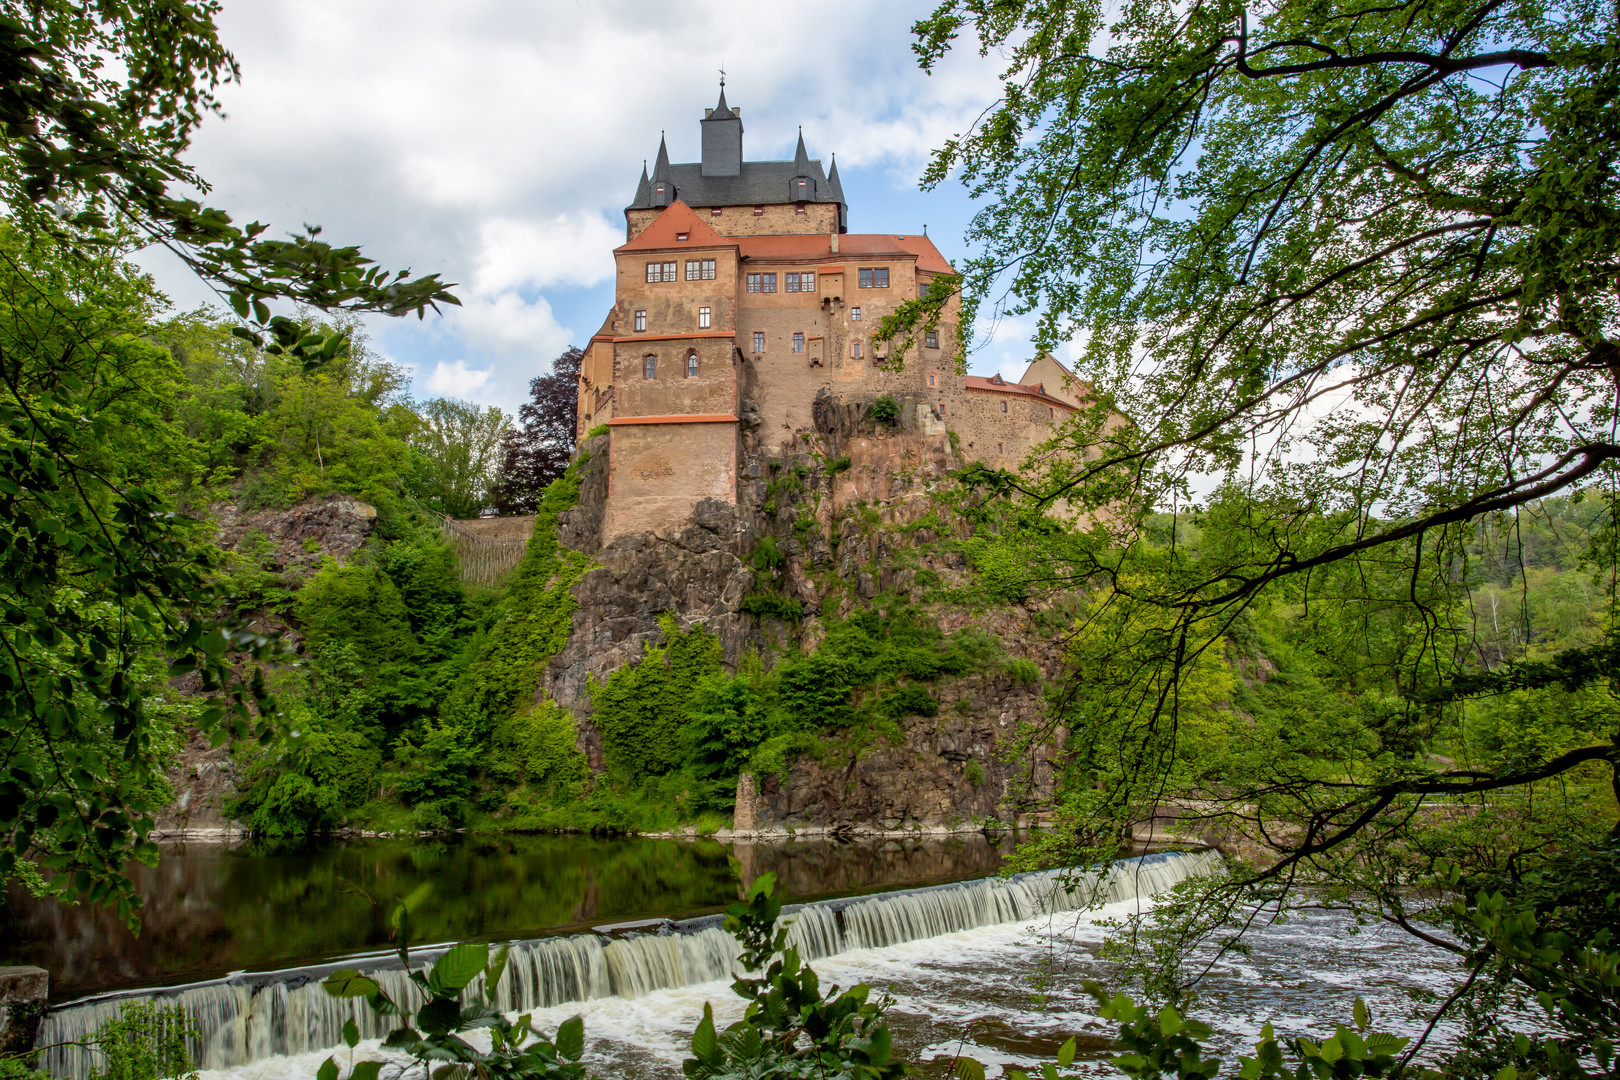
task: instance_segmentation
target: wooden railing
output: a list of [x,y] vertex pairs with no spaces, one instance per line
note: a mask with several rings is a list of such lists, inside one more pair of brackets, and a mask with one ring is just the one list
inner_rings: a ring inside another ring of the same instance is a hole
[[459,575],[465,583],[493,588],[500,585],[508,574],[522,561],[533,522],[533,515],[524,515],[521,525],[517,519],[503,518],[468,521],[459,521],[447,517],[443,520],[442,531],[446,543],[456,555]]

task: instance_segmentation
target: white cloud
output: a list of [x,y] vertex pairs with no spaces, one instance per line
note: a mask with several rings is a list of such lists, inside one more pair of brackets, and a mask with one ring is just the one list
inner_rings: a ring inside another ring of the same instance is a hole
[[440,361],[421,381],[424,388],[431,396],[467,399],[473,399],[477,393],[490,379],[490,371],[469,369],[465,361],[460,359],[452,361]]
[[[195,138],[191,159],[215,187],[210,199],[242,220],[267,220],[279,231],[319,222],[334,242],[359,244],[385,267],[442,273],[464,303],[441,320],[377,331],[428,380],[442,370],[489,375],[474,391],[510,409],[525,396],[526,383],[571,341],[579,341],[599,325],[613,246],[622,241],[622,209],[663,128],[675,160],[696,160],[700,111],[714,101],[717,68],[727,67],[729,100],[743,112],[749,158],[789,157],[800,124],[815,157],[837,152],[841,167],[885,170],[897,185],[915,180],[931,148],[967,126],[996,94],[996,58],[982,61],[971,47],[959,49],[930,77],[914,66],[909,26],[930,7],[827,0],[815,10],[816,48],[807,48],[803,10],[740,0],[680,6],[657,0],[466,0],[454,6],[420,0],[228,0],[220,16],[221,36],[241,62],[243,82],[223,89],[228,119],[208,121]],[[153,260],[161,282],[180,299],[197,291]]]
[[614,275],[613,248],[624,242],[623,227],[610,224],[601,213],[577,212],[557,215],[547,221],[498,218],[485,222],[481,228],[481,247],[476,257],[477,265],[471,285],[479,294],[529,286],[542,288],[561,285],[590,286],[610,280]]

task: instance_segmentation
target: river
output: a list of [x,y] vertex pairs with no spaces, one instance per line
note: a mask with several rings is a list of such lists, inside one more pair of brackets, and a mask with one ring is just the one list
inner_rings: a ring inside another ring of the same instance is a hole
[[[720,909],[758,872],[776,871],[789,903],[877,893],[878,897],[810,908],[797,930],[825,983],[867,982],[895,997],[890,1017],[901,1050],[940,1074],[959,1050],[993,1066],[1048,1058],[1070,1034],[1083,1041],[1082,1071],[1102,1069],[1108,1031],[1080,983],[1111,974],[1095,954],[1103,932],[1098,920],[1150,905],[1150,892],[1189,867],[1162,859],[1111,886],[1116,901],[1092,912],[1064,911],[1048,885],[1031,878],[909,893],[915,886],[982,878],[996,870],[1012,843],[973,836],[918,840],[760,844],[552,837],[344,843],[310,851],[279,853],[198,845],[166,849],[156,869],[138,868],[148,927],[138,940],[98,910],[13,903],[0,918],[0,962],[35,962],[52,970],[55,1000],[92,992],[213,979],[180,995],[210,1031],[207,1080],[290,1080],[313,1075],[342,1021],[313,983],[325,962],[383,946],[382,905],[427,886],[415,937],[421,941],[533,939],[505,990],[548,1030],[576,1012],[586,1018],[589,1059],[598,1075],[673,1080],[705,1000],[723,1023],[741,1014],[725,974],[730,955],[722,935],[701,918],[663,936],[581,933],[588,927],[648,918],[684,919]],[[1251,955],[1221,961],[1205,982],[1197,1014],[1220,1030],[1216,1041],[1229,1051],[1269,1019],[1283,1032],[1331,1034],[1320,1018],[1347,1018],[1355,995],[1367,998],[1382,1029],[1419,1031],[1422,1003],[1453,984],[1454,965],[1396,932],[1352,929],[1339,914],[1321,913],[1260,932]],[[84,1030],[115,1003],[61,1008],[52,1021],[58,1036]],[[295,969],[278,975],[218,979],[229,972]],[[59,1072],[83,1072],[64,1059]]]

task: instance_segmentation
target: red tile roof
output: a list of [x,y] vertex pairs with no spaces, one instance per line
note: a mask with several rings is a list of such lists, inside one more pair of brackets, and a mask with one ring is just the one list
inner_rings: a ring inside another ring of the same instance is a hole
[[737,237],[735,241],[744,256],[757,261],[838,259],[915,258],[918,270],[945,274],[953,270],[928,237],[919,235],[861,234],[839,235],[839,251],[832,252],[830,236],[821,234],[763,236]]
[[[722,236],[692,211],[684,202],[676,201],[633,240],[617,248],[615,252],[736,247],[735,241]],[[678,239],[684,233],[686,240]]]
[[972,391],[1002,393],[1035,398],[1069,410],[1077,408],[1070,403],[1046,393],[1042,384],[1031,386],[1004,381],[999,375],[991,378],[972,376],[965,377],[966,389]]

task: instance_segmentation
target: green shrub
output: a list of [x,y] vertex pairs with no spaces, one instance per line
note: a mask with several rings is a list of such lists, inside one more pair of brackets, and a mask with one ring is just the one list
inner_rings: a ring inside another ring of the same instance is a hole
[[827,470],[830,475],[836,475],[848,470],[852,467],[852,460],[850,456],[846,455],[842,455],[832,459],[828,464]]
[[93,1051],[101,1060],[90,1070],[89,1080],[155,1080],[166,1077],[194,1077],[198,1074],[187,1049],[187,1039],[198,1039],[197,1032],[179,1004],[165,1006],[138,1000],[122,1004],[117,1016],[102,1022],[91,1039]]
[[765,571],[774,571],[785,565],[786,559],[773,537],[766,536],[761,538],[750,557],[750,563],[756,570]]
[[969,758],[965,763],[963,769],[964,777],[971,787],[975,789],[981,788],[987,778],[984,767],[977,759]]
[[939,702],[922,687],[908,684],[878,698],[877,707],[879,714],[897,720],[906,716],[934,717],[939,713]]
[[803,606],[801,601],[774,590],[756,588],[745,597],[740,606],[743,612],[758,616],[793,621],[800,619],[803,614]]
[[877,398],[870,407],[868,414],[874,422],[892,425],[898,422],[900,415],[900,406],[897,400],[891,395],[886,394]]
[[609,426],[605,423],[594,426],[586,433],[585,438],[590,439],[609,434]]
[[1040,683],[1041,679],[1039,668],[1033,661],[1023,658],[1007,658],[1002,662],[1001,669],[1015,684],[1034,685]]
[[608,770],[620,781],[670,773],[686,762],[686,747],[680,731],[699,682],[722,671],[719,639],[698,625],[683,633],[671,617],[662,619],[665,644],[661,647],[649,645],[642,659],[613,673],[605,684],[591,683],[589,690],[593,707],[592,721],[601,731]]

